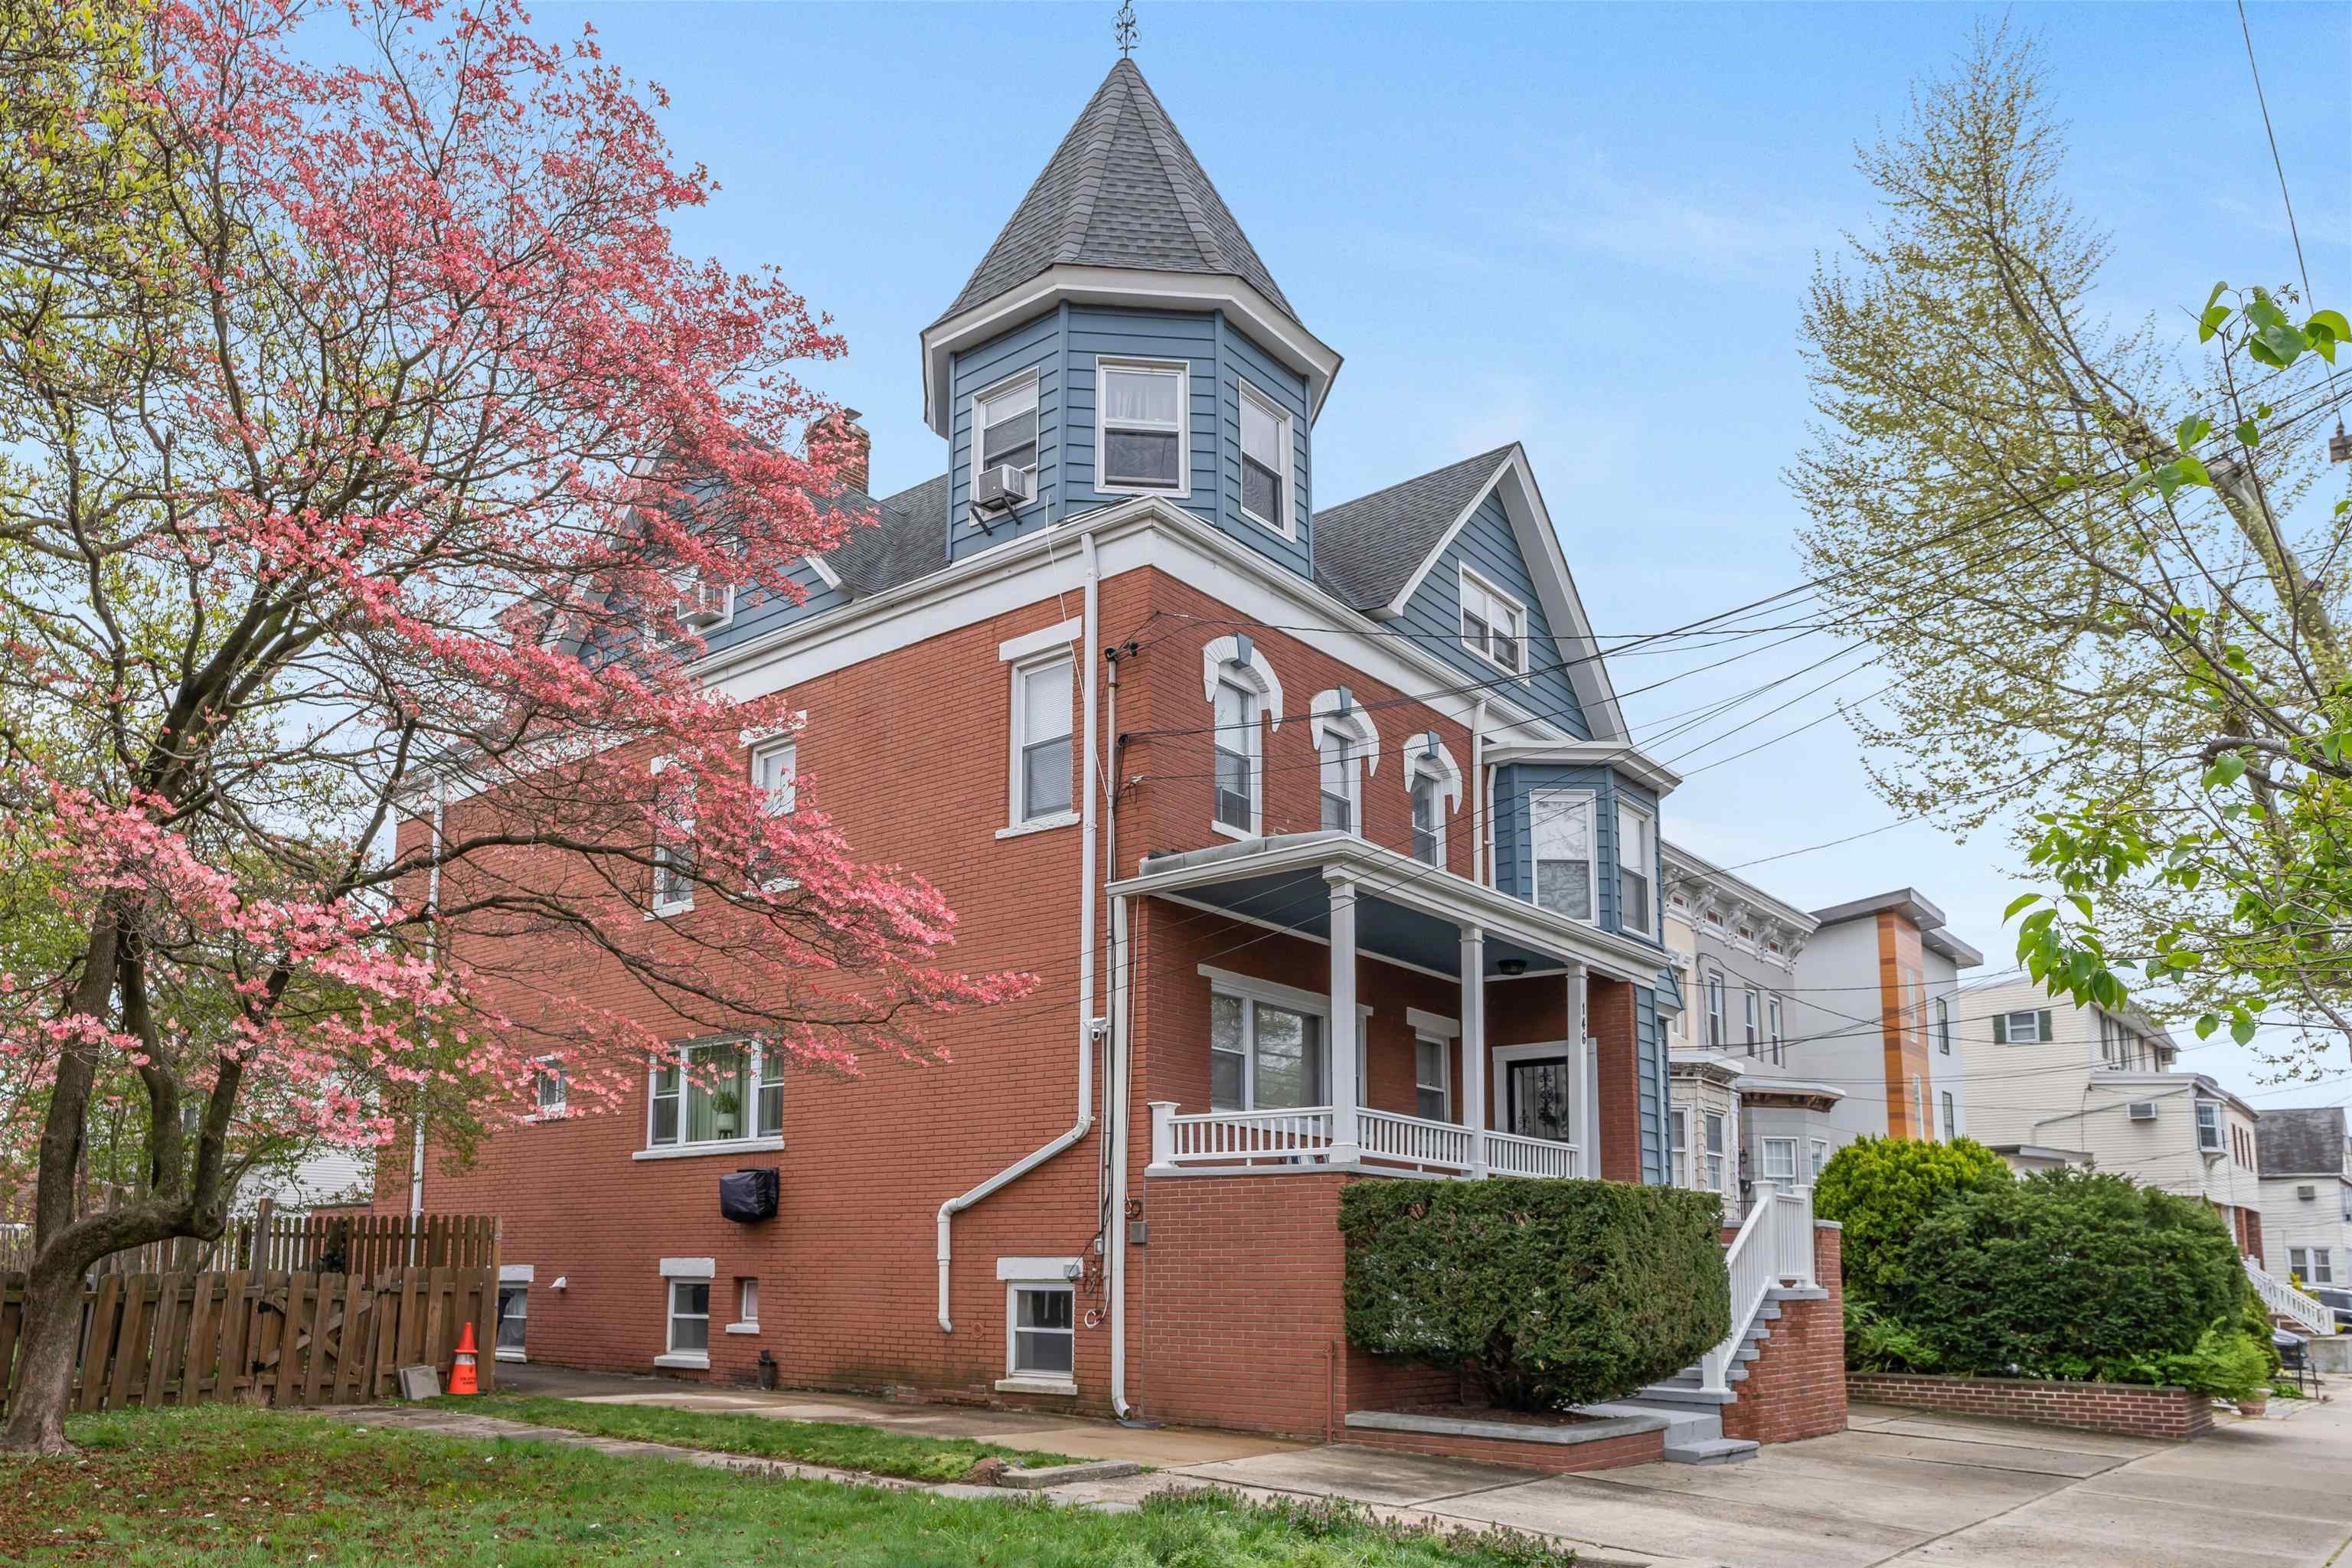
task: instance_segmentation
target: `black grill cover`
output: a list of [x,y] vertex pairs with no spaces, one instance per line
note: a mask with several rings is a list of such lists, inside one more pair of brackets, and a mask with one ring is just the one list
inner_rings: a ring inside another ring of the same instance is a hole
[[772,1218],[778,1211],[780,1200],[780,1170],[776,1168],[747,1168],[719,1176],[719,1205],[722,1216],[731,1221],[749,1223]]

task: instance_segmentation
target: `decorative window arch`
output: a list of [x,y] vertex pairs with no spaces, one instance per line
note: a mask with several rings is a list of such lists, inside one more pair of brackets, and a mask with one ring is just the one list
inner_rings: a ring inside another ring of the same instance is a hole
[[1364,830],[1363,776],[1377,770],[1381,737],[1370,714],[1356,703],[1349,689],[1342,686],[1318,693],[1310,702],[1310,727],[1319,761],[1320,827],[1362,836]]
[[1443,868],[1446,861],[1446,818],[1458,808],[1465,790],[1461,767],[1433,730],[1411,735],[1403,742],[1402,780],[1412,804],[1412,854],[1423,863]]
[[1215,718],[1211,736],[1213,764],[1213,826],[1234,837],[1255,837],[1263,831],[1264,766],[1260,720],[1275,730],[1280,726],[1284,699],[1280,683],[1264,655],[1245,634],[1212,638],[1202,647],[1204,696]]

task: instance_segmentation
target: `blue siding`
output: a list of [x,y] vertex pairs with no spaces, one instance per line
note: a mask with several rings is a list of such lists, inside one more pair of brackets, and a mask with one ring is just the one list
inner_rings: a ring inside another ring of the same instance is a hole
[[1665,1118],[1667,1102],[1664,1035],[1655,1004],[1655,994],[1650,987],[1634,988],[1638,1111],[1641,1180],[1645,1184],[1663,1184],[1667,1181]]
[[848,595],[829,585],[803,562],[790,574],[806,592],[806,599],[797,606],[781,596],[772,596],[757,584],[738,588],[732,621],[704,635],[709,650],[717,653],[796,621],[846,604]]
[[1460,645],[1460,573],[1465,566],[1496,588],[1527,606],[1529,632],[1526,663],[1533,674],[1499,682],[1497,689],[1532,709],[1538,716],[1583,740],[1592,736],[1567,670],[1554,668],[1577,655],[1558,646],[1501,499],[1491,493],[1478,507],[1404,605],[1401,628],[1419,634],[1418,646],[1446,659],[1471,679],[1494,681],[1499,676],[1496,666]]
[[[1058,504],[1064,401],[1060,347],[1065,339],[1066,310],[1056,310],[955,356],[951,374],[950,478],[948,516],[942,519],[942,560],[964,555],[1045,528],[1062,514]],[[972,395],[1028,371],[1038,377],[1038,497],[1013,515],[1010,529],[1002,520],[992,520],[988,532],[971,525],[969,508],[975,434],[972,429]]]
[[1061,363],[1064,395],[1057,518],[1128,498],[1095,489],[1097,356],[1188,362],[1191,369],[1188,420],[1190,493],[1177,503],[1213,522],[1220,510],[1223,468],[1220,449],[1223,424],[1218,415],[1218,326],[1215,315],[1069,307]]
[[[1602,930],[1622,931],[1618,883],[1617,805],[1620,799],[1648,809],[1653,817],[1653,863],[1649,870],[1654,917],[1662,872],[1658,858],[1663,837],[1655,793],[1600,765],[1513,764],[1497,770],[1494,803],[1496,887],[1518,898],[1533,900],[1535,885],[1533,846],[1529,833],[1529,795],[1534,791],[1551,788],[1583,789],[1595,795],[1594,845],[1597,918]],[[1656,942],[1654,933],[1627,933]]]
[[[1218,320],[1218,401],[1222,447],[1221,504],[1216,520],[1222,531],[1306,577],[1312,574],[1310,456],[1307,395],[1305,381],[1271,359],[1220,313]],[[1289,415],[1292,479],[1289,510],[1295,538],[1285,538],[1246,516],[1241,509],[1242,484],[1240,416],[1242,380]]]

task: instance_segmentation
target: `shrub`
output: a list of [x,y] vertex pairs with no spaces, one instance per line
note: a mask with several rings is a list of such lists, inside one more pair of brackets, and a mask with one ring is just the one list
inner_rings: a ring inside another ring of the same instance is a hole
[[1719,1235],[1719,1199],[1696,1191],[1607,1182],[1493,1178],[1468,1183],[1358,1182],[1341,1194],[1340,1226],[1348,1243],[1346,1281],[1347,1325],[1350,1342],[1364,1350],[1468,1369],[1497,1406],[1541,1412],[1618,1397],[1686,1367],[1728,1333],[1729,1301]]
[[[2106,1173],[2063,1170],[1948,1198],[1922,1220],[1895,1256],[1877,1307],[1929,1349],[1946,1373],[2149,1381],[2147,1366],[2163,1358],[2193,1356],[2210,1330],[2240,1336],[2247,1283],[2230,1231],[2207,1205]],[[2233,1345],[2210,1347],[2224,1359],[2236,1354]]]
[[1908,1329],[1872,1307],[1849,1296],[1844,1300],[1844,1330],[1848,1369],[1866,1373],[1936,1372],[1937,1353]]
[[2238,1402],[2267,1388],[2273,1372],[2273,1353],[2266,1334],[2259,1341],[2235,1326],[2218,1326],[2205,1331],[2189,1352],[2138,1358],[2104,1371],[2103,1375],[2113,1381],[2182,1386],[2205,1394]]
[[2013,1176],[2000,1157],[1972,1140],[1963,1138],[1946,1142],[1865,1136],[1840,1150],[1825,1165],[1814,1187],[1816,1215],[1843,1226],[1843,1250],[1845,1287],[1849,1296],[1867,1302],[1876,1300],[1899,1273],[1898,1257],[1918,1226],[1941,1201],[1955,1194],[1992,1191],[2012,1185]]

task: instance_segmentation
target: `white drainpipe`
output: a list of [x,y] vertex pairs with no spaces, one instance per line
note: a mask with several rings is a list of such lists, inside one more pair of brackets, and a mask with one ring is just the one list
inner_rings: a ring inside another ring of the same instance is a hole
[[1126,1341],[1125,1281],[1127,1269],[1128,1110],[1130,1091],[1128,1082],[1131,964],[1129,957],[1128,898],[1115,895],[1111,901],[1110,1045],[1105,1055],[1105,1113],[1111,1162],[1110,1219],[1105,1283],[1109,1310],[1111,1398],[1115,1414],[1124,1421],[1134,1415],[1126,1395]]
[[966,1192],[941,1204],[937,1214],[938,1320],[942,1333],[953,1333],[950,1308],[951,1225],[954,1216],[1082,1141],[1094,1125],[1092,1054],[1104,1025],[1094,1015],[1094,973],[1097,797],[1092,776],[1097,771],[1097,694],[1093,663],[1097,647],[1098,582],[1096,541],[1088,532],[1080,537],[1084,567],[1082,632],[1073,665],[1082,675],[1082,739],[1087,780],[1082,791],[1079,945],[1077,977],[1078,1047],[1076,1120],[1067,1131]]

